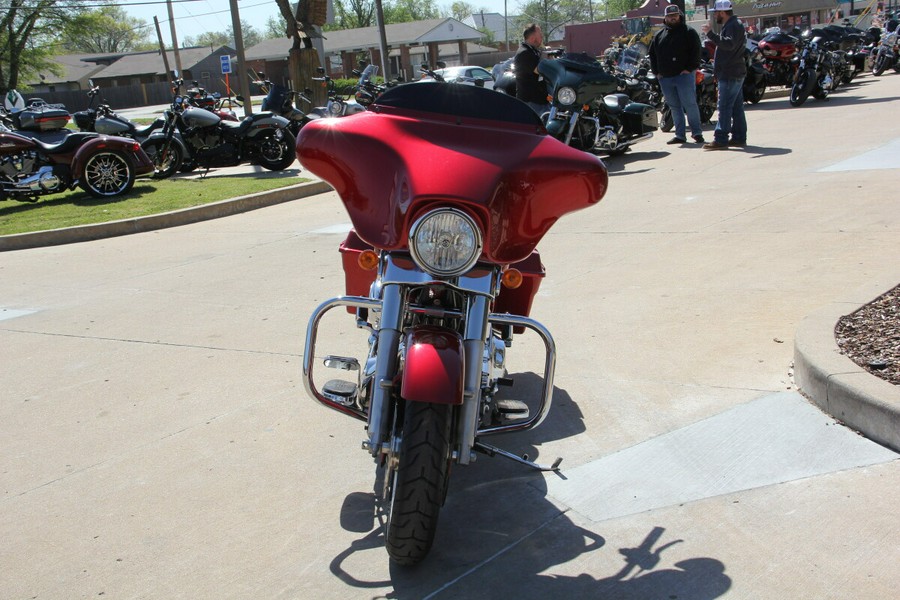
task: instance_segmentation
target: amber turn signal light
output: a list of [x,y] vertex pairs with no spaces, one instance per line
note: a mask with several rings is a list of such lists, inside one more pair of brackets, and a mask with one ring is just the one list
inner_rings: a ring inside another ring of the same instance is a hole
[[501,277],[501,281],[504,286],[511,289],[516,289],[523,283],[523,276],[521,272],[513,267],[505,271]]
[[357,260],[359,267],[367,271],[376,269],[378,265],[378,255],[372,250],[363,250],[360,254]]

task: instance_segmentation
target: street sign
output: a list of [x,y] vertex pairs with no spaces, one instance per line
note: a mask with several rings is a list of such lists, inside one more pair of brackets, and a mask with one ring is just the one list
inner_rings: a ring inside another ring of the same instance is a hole
[[221,55],[220,58],[221,70],[222,74],[229,74],[232,72],[231,67],[231,57],[228,55]]

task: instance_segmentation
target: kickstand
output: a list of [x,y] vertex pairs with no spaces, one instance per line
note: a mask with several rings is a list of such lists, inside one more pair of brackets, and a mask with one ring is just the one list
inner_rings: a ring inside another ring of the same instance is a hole
[[529,460],[527,455],[520,457],[514,454],[496,447],[477,441],[474,446],[475,450],[491,456],[499,455],[542,472],[552,471],[553,472],[559,472],[559,468],[562,458],[557,458],[551,466],[541,465]]
[[208,174],[210,170],[210,169],[208,166],[203,173],[199,178],[201,179],[205,179]]

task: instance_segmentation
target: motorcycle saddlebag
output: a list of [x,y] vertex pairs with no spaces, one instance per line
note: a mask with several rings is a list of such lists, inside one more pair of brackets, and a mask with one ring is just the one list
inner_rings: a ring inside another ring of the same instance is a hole
[[648,105],[637,103],[631,103],[625,107],[622,117],[625,128],[629,133],[640,135],[653,132],[658,129],[658,113],[656,109]]
[[66,126],[71,116],[66,109],[51,105],[39,105],[27,108],[15,114],[20,129],[31,131],[53,131],[61,129]]

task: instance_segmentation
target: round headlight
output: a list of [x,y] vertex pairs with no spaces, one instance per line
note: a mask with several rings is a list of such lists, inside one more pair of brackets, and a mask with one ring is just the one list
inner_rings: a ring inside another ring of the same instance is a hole
[[340,116],[343,112],[343,102],[338,100],[334,100],[329,103],[328,108],[329,113],[333,116]]
[[576,93],[574,89],[570,87],[562,87],[557,94],[557,98],[560,103],[564,105],[571,105],[575,103],[577,97]]
[[439,209],[425,214],[412,225],[409,238],[410,249],[414,262],[427,273],[438,276],[451,277],[463,274],[474,265],[481,253],[482,247],[481,233],[473,219],[463,212],[452,209]]

